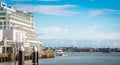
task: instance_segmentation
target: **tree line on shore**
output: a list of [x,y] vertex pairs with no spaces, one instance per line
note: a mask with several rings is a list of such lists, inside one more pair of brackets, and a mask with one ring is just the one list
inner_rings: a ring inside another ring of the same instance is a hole
[[65,52],[120,52],[120,48],[98,48],[84,47],[83,48],[77,47],[44,47],[44,49],[53,49],[54,51],[58,49],[60,49],[64,51]]

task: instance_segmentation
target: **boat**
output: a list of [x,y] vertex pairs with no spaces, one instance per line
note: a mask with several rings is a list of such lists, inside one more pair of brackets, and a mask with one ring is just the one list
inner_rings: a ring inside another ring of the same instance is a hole
[[56,56],[63,56],[64,54],[63,50],[59,49],[60,50],[56,50],[55,53]]

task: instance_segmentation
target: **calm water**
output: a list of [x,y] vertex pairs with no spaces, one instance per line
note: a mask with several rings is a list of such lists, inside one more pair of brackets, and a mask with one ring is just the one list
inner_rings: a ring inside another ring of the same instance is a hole
[[[50,59],[40,59],[39,62],[40,62],[39,65],[120,65],[120,53],[115,53],[115,52],[111,54],[105,53],[104,54],[99,52],[92,52],[94,53],[90,52],[92,53],[88,52],[81,52],[77,53],[65,53],[65,56],[62,56]],[[15,65],[12,63],[8,62],[6,63],[0,63],[0,65]],[[31,62],[32,61],[27,61],[25,65],[32,65]]]
[[103,53],[105,54],[98,52],[93,53],[87,52],[79,52],[77,53],[65,53],[65,56],[57,57],[53,59],[44,59],[40,60],[40,65],[120,65],[120,53],[111,53],[113,54]]

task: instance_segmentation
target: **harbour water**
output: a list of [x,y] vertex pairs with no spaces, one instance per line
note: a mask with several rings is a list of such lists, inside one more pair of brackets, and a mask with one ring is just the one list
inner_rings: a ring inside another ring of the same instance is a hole
[[[94,52],[67,52],[63,55],[65,56],[57,56],[56,58],[42,59],[39,60],[39,65],[120,65],[120,52],[113,52],[109,54],[109,53]],[[14,65],[14,63],[8,62],[6,63],[0,63],[0,65]],[[31,61],[27,61],[26,63],[25,61],[25,65],[32,65]]]
[[114,52],[110,54],[108,53],[94,52],[80,52],[76,53],[78,52],[72,53],[68,52],[70,53],[65,53],[65,56],[61,56],[51,59],[44,59],[40,60],[40,65],[120,65],[120,53],[116,52],[118,53]]

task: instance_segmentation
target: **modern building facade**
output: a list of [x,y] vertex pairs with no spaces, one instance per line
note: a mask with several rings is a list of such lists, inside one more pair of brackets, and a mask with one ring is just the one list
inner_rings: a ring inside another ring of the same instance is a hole
[[[34,46],[39,47],[40,47],[41,44],[42,43],[36,40],[37,39],[35,34],[35,30],[34,21],[33,14],[29,12],[22,11],[16,10],[12,7],[7,5],[6,3],[0,2],[0,53],[3,53],[12,51],[14,48],[13,46],[16,46],[17,48],[22,45],[23,46],[24,46],[26,50],[29,50],[29,48]],[[11,49],[12,47],[13,49]]]

